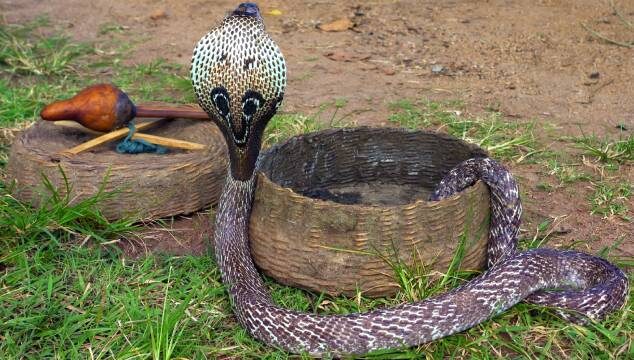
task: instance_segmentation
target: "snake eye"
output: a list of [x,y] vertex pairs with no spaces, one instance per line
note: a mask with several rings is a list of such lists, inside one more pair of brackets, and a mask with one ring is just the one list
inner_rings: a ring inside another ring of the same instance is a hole
[[245,94],[242,99],[242,103],[243,113],[245,116],[250,118],[252,116],[257,112],[264,100],[261,95],[257,92],[252,90],[248,90]]
[[229,109],[229,97],[227,92],[223,87],[219,87],[211,90],[211,97],[214,104],[219,114],[224,117],[228,115],[230,110]]
[[243,104],[243,111],[244,115],[249,116],[251,116],[256,113],[259,106],[260,105],[258,100],[254,98],[251,98],[246,100]]

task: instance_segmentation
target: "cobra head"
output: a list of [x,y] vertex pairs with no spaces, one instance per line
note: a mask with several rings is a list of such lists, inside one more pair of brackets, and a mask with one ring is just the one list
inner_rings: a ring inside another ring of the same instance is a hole
[[252,176],[260,149],[264,129],[281,104],[286,84],[286,66],[283,56],[278,47],[266,32],[258,7],[253,3],[242,3],[222,21],[218,27],[214,28],[199,41],[194,50],[191,69],[191,77],[194,89],[199,105],[220,128],[225,138],[229,152],[232,177],[239,180],[246,180]]

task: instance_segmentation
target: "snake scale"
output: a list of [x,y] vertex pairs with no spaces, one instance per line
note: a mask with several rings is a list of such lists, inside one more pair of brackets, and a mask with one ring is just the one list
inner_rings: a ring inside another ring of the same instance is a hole
[[255,172],[264,129],[282,101],[286,84],[286,67],[284,58],[278,47],[266,32],[258,7],[252,3],[242,3],[198,42],[192,58],[191,78],[198,102],[222,131],[229,149],[230,167],[216,216],[215,247],[217,262],[230,296],[236,317],[252,336],[268,344],[294,352],[305,352],[317,356],[336,356],[346,354],[363,354],[374,350],[411,346],[431,341],[462,331],[482,322],[522,301],[559,308],[563,317],[573,321],[599,319],[624,305],[628,290],[627,276],[616,267],[603,259],[575,251],[562,251],[543,248],[520,252],[516,250],[521,208],[516,182],[505,168],[490,158],[470,159],[450,171],[437,187],[430,200],[437,200],[448,197],[480,180],[490,186],[492,215],[488,248],[488,270],[461,286],[441,295],[418,302],[356,314],[340,315],[323,315],[298,312],[279,307],[272,300],[250,256],[248,225],[256,181]]

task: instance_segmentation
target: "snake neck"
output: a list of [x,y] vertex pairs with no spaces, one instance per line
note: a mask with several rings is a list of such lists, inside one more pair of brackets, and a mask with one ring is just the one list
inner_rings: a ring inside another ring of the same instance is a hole
[[237,180],[228,172],[216,215],[215,233],[214,237],[216,257],[222,276],[223,282],[227,287],[230,295],[235,304],[243,297],[255,297],[268,300],[270,298],[251,258],[248,232],[250,215],[253,203],[256,184],[256,173],[246,180]]

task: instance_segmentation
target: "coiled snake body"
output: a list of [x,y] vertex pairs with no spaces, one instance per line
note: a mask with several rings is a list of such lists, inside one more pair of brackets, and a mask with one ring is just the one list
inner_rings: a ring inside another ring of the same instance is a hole
[[517,253],[516,248],[521,211],[517,185],[507,170],[490,158],[470,159],[453,170],[440,182],[431,200],[439,200],[460,191],[480,179],[490,187],[492,215],[488,249],[488,270],[465,284],[442,295],[414,303],[358,314],[328,316],[297,312],[281,308],[274,304],[250,257],[248,227],[255,186],[255,171],[263,130],[281,102],[286,83],[286,66],[281,52],[265,31],[257,6],[251,3],[243,3],[218,26],[201,39],[194,51],[191,74],[194,89],[200,105],[218,125],[226,140],[230,156],[230,167],[216,217],[215,248],[217,261],[232,301],[237,319],[252,335],[263,342],[295,352],[307,352],[314,355],[362,354],[373,350],[416,345],[434,340],[469,328],[511,307],[522,300],[563,309],[562,315],[570,320],[599,319],[623,305],[628,291],[627,278],[623,272],[605,260],[581,252],[538,249]]

